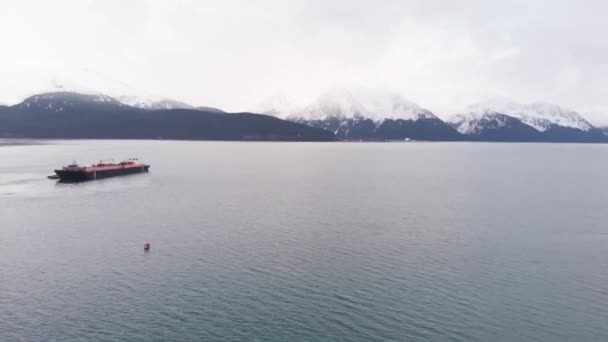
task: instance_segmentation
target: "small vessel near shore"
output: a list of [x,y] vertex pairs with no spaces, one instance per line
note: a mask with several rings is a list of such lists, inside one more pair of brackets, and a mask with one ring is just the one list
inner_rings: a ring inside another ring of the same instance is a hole
[[78,181],[93,180],[111,177],[131,174],[148,172],[150,165],[139,162],[138,159],[133,158],[117,163],[107,162],[101,161],[96,164],[88,166],[83,166],[73,163],[65,166],[61,169],[54,170],[57,177],[48,177],[54,179],[59,178],[60,181]]

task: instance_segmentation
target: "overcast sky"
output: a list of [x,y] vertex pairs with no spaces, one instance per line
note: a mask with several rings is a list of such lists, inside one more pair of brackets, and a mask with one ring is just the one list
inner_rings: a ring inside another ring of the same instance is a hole
[[[608,1],[515,1],[302,0],[252,1],[222,0],[162,1],[100,0],[0,1],[0,102],[9,103],[50,86],[54,82],[70,82],[84,86],[107,88],[112,84],[123,85],[125,89],[165,96],[198,105],[210,105],[233,111],[250,110],[278,92],[302,101],[315,96],[323,89],[338,86],[362,86],[393,91],[443,116],[490,97],[503,96],[520,102],[541,101],[556,103],[579,111],[595,123],[608,124]],[[108,82],[97,86],[99,78]]]

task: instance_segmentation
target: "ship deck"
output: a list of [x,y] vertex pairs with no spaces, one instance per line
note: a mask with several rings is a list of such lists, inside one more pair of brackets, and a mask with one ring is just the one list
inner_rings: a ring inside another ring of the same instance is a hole
[[83,171],[88,172],[95,172],[102,171],[117,170],[121,169],[138,168],[147,167],[147,165],[145,164],[132,164],[130,165],[119,165],[97,166],[89,166],[84,168]]

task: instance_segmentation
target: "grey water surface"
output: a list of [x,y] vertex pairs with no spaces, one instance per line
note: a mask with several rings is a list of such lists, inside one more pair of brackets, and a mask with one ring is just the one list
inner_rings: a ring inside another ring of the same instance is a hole
[[[0,142],[0,341],[568,341],[608,341],[608,145],[440,143],[270,143],[134,141],[22,141],[18,143]],[[151,164],[150,173],[65,185],[45,178],[53,169],[74,160],[81,162],[136,157]],[[142,250],[146,241],[153,245],[149,253]]]

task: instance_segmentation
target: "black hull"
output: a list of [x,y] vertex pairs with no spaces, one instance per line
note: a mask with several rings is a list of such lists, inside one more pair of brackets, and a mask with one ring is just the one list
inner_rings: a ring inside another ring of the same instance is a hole
[[92,180],[100,179],[118,176],[148,172],[150,166],[146,165],[147,166],[107,170],[92,171],[76,170],[55,170],[55,172],[60,179],[60,181],[67,182],[74,182]]

